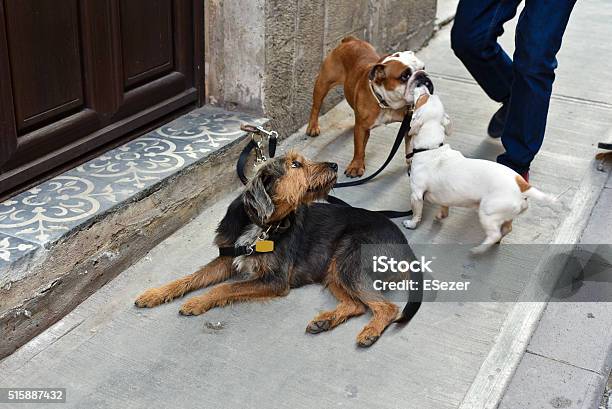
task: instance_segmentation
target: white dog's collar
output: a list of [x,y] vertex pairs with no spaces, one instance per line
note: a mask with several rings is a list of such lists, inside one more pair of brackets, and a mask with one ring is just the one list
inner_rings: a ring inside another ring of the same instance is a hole
[[414,150],[406,155],[406,159],[411,159],[414,155],[418,153],[437,149],[445,145],[443,144],[445,143],[440,143],[439,146],[438,146],[434,148],[426,148],[412,149]]

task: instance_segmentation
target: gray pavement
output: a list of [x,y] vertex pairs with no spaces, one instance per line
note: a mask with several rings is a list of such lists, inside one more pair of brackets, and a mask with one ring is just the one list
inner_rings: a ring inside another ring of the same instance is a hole
[[444,24],[449,22],[453,19],[459,0],[437,0],[436,24],[440,25],[444,25]]
[[[570,299],[563,302],[550,302],[544,312],[537,328],[533,335],[500,405],[500,409],[520,409],[558,408],[584,409],[599,408],[612,366],[612,302],[574,302]],[[612,264],[612,211],[612,188],[606,187],[602,192],[593,210],[579,244],[590,249],[598,248],[594,244],[608,244],[598,254],[606,260],[608,264]],[[578,299],[589,299],[589,293],[597,292],[603,283],[595,281],[586,281],[571,298]]]
[[[312,336],[304,333],[305,325],[318,311],[334,306],[333,297],[316,285],[294,290],[285,298],[262,304],[244,304],[213,310],[200,317],[179,317],[180,300],[151,310],[138,310],[131,304],[139,292],[193,271],[217,254],[211,243],[213,230],[234,193],[212,206],[79,306],[65,318],[0,363],[0,386],[55,386],[69,388],[66,407],[179,408],[390,408],[429,409],[496,407],[506,391],[506,408],[523,409],[529,402],[525,398],[536,394],[538,384],[551,373],[562,373],[559,384],[549,384],[554,400],[541,407],[567,407],[567,402],[585,401],[585,393],[572,385],[594,385],[598,362],[604,361],[605,347],[584,354],[574,353],[585,345],[551,345],[535,335],[529,344],[546,304],[483,302],[457,303],[427,303],[407,328],[391,328],[371,350],[356,349],[354,339],[368,317],[356,318],[328,333]],[[546,140],[531,172],[531,184],[561,197],[558,209],[534,204],[517,220],[505,243],[578,243],[596,201],[605,206],[606,194],[599,196],[608,175],[594,170],[594,145],[612,126],[612,102],[605,91],[612,85],[600,56],[612,54],[612,45],[606,40],[598,57],[583,46],[590,38],[610,38],[612,27],[602,23],[612,8],[605,0],[578,2],[566,39],[551,109]],[[484,135],[487,121],[496,108],[461,67],[450,51],[446,26],[420,54],[435,77],[436,88],[453,120],[454,133],[449,142],[467,156],[493,159],[503,148]],[[308,139],[299,132],[284,142],[280,150],[295,148],[319,160],[334,160],[346,167],[352,154],[352,111],[343,102],[321,119],[322,136]],[[336,195],[360,207],[401,209],[409,207],[409,189],[403,158],[398,154],[386,172],[370,184],[359,188],[337,189]],[[411,243],[477,243],[483,235],[473,210],[454,209],[442,224],[433,222],[434,207],[426,206],[423,223],[416,231],[404,231]],[[397,124],[373,130],[367,155],[368,172],[384,159],[397,130]],[[550,304],[543,316],[547,334],[562,334]],[[499,268],[509,268],[503,263],[515,247],[502,245],[498,251]],[[536,277],[514,283],[522,300]],[[604,309],[588,311],[603,322],[611,313]],[[578,82],[571,62],[574,58],[583,61]],[[518,389],[514,381],[529,378],[531,383]],[[578,320],[567,320],[581,326],[586,340],[588,327]],[[603,31],[593,35],[584,31],[588,27]],[[546,368],[531,378],[533,367]],[[538,257],[523,262],[537,265]],[[572,365],[558,366],[561,359]]]

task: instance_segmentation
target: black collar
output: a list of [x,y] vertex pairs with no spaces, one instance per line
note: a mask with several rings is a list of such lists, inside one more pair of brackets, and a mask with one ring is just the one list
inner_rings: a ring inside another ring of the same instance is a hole
[[225,247],[219,247],[219,256],[237,257],[239,256],[252,254],[254,252],[254,248],[252,245],[250,246]]
[[406,159],[411,159],[415,154],[426,151],[437,149],[443,146],[444,144],[445,143],[440,143],[437,147],[433,148],[429,148],[413,149],[414,150],[410,153],[406,155]]
[[271,225],[260,226],[263,230],[263,231],[254,242],[246,246],[237,246],[219,247],[219,256],[223,256],[236,257],[245,255],[247,256],[256,253],[265,253],[271,251],[258,251],[256,245],[258,241],[266,241],[274,235],[281,233],[289,229],[291,225],[290,217],[287,217],[282,220]]

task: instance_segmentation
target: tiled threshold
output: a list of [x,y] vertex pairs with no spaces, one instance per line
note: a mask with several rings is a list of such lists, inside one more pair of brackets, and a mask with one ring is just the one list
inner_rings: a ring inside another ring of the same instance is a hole
[[101,286],[198,213],[218,196],[240,185],[235,173],[235,162],[248,137],[239,127],[244,122],[263,124],[267,120],[238,112],[230,112],[211,107],[204,107],[193,111],[155,130],[5,201],[0,204],[0,341],[0,358],[5,356],[64,315]]

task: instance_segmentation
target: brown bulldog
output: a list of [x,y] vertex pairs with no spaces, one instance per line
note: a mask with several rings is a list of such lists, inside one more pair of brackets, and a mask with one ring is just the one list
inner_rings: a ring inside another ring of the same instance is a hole
[[411,51],[398,52],[381,57],[368,42],[349,36],[344,39],[324,60],[315,83],[311,113],[306,133],[312,137],[320,135],[318,118],[322,102],[329,90],[338,85],[343,84],[345,98],[355,113],[354,142],[354,153],[352,161],[344,172],[348,177],[361,177],[365,171],[365,148],[372,128],[392,122],[401,122],[413,101],[412,93],[406,91],[406,87],[416,81],[420,85],[426,85],[433,94],[433,85],[424,71],[424,63]]

